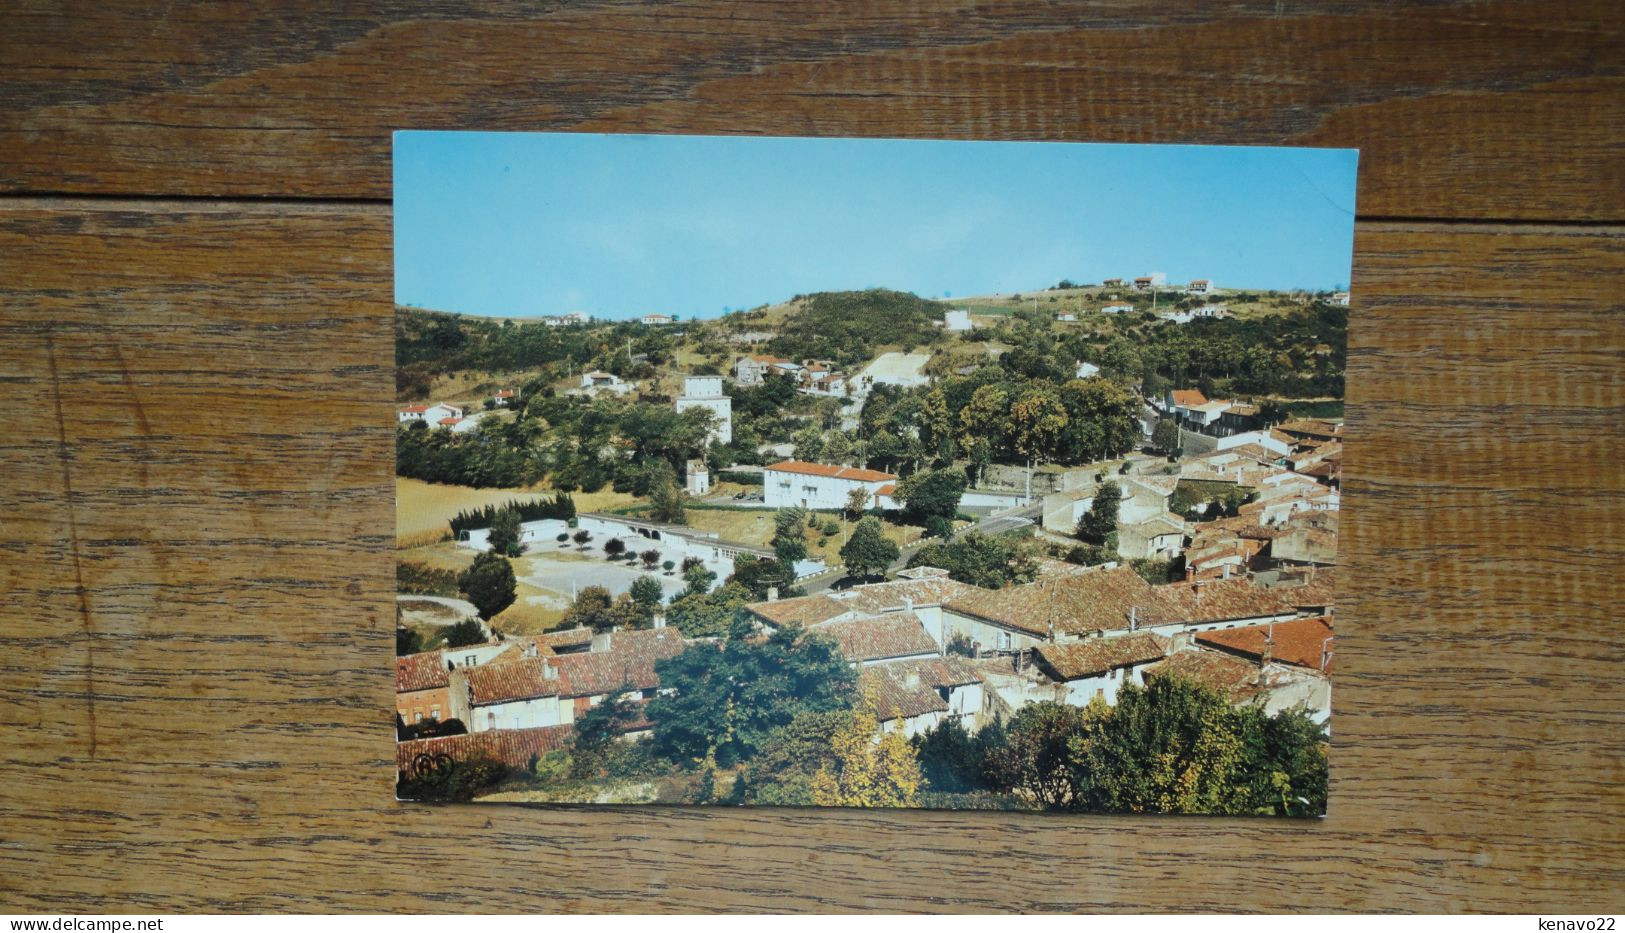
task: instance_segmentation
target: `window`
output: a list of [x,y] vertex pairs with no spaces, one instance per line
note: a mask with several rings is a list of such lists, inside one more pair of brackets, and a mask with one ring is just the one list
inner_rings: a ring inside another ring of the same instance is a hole
[[465,655],[465,667],[473,667],[476,663],[476,655],[472,654]]
[[1010,650],[1012,643],[1011,633],[1005,632],[998,633],[997,645],[1000,650]]

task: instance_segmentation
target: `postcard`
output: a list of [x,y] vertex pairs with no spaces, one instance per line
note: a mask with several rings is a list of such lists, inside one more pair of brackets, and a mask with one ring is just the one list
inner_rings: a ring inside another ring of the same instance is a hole
[[1357,154],[1351,150],[909,140],[407,132],[395,135],[397,608],[396,727],[398,797],[417,801],[953,808],[1314,816],[1326,813],[1349,295]]

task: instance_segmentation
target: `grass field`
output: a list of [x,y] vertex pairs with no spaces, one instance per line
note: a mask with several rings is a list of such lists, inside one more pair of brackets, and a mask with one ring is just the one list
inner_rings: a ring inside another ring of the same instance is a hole
[[[435,484],[407,478],[397,478],[397,548],[408,548],[430,543],[449,533],[448,522],[457,512],[517,500],[534,500],[549,497],[554,493],[544,486],[521,489],[495,488],[478,489],[471,487]],[[628,505],[636,501],[636,497],[607,490],[595,493],[573,493],[572,497],[580,511],[594,511]]]

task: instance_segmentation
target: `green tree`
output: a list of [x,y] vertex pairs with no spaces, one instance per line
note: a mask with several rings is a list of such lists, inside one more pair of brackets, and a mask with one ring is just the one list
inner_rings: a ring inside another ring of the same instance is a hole
[[465,618],[445,630],[444,644],[450,648],[457,648],[485,643],[486,639],[485,630],[477,619]]
[[1165,418],[1158,421],[1153,431],[1152,438],[1152,444],[1154,448],[1165,453],[1170,453],[1180,447],[1180,432],[1177,423],[1171,419]]
[[833,749],[835,736],[850,725],[853,714],[848,708],[828,711],[799,713],[787,724],[771,733],[740,778],[745,787],[742,797],[748,803],[773,806],[816,806],[812,791],[813,780],[823,770],[840,766]]
[[672,601],[667,608],[667,620],[687,638],[718,637],[725,635],[750,600],[750,592],[738,583],[728,583],[714,591],[689,589]]
[[1109,481],[1100,485],[1087,512],[1079,518],[1075,530],[1075,536],[1085,543],[1099,546],[1106,544],[1108,536],[1115,535],[1121,499],[1121,488],[1114,482]]
[[868,489],[858,486],[850,490],[847,496],[844,509],[845,516],[854,519],[860,516],[868,509],[872,496]]
[[1104,713],[1104,703],[1082,708],[1054,701],[1042,701],[1021,707],[1009,728],[1006,745],[996,752],[988,770],[996,785],[1013,791],[1047,808],[1056,809],[1081,808],[1088,799],[1092,785],[1083,757],[1086,743],[1097,729],[1097,721]]
[[575,739],[571,756],[570,777],[578,780],[602,777],[608,770],[607,763],[615,747],[616,739],[641,718],[640,705],[623,693],[589,708],[575,720]]
[[601,586],[588,586],[581,589],[561,620],[560,628],[586,627],[599,632],[608,631],[616,627],[641,627],[651,621],[652,613],[648,607],[633,601],[629,595],[624,594],[618,599],[613,598],[607,589]]
[[1029,389],[1010,408],[1010,422],[1013,444],[1016,451],[1026,458],[1031,466],[1053,459],[1058,455],[1068,422],[1068,415],[1055,392],[1046,385],[1040,385]]
[[960,501],[966,486],[966,477],[961,470],[949,468],[916,473],[899,483],[894,496],[905,505],[905,518],[923,524],[934,516],[950,523],[957,516]]
[[397,627],[396,634],[396,655],[401,656],[413,654],[422,651],[422,640],[417,631],[403,627]]
[[810,426],[796,433],[792,438],[794,459],[803,461],[820,462],[824,454],[824,434],[820,429],[814,426]]
[[512,567],[506,557],[490,552],[482,552],[476,555],[470,567],[459,575],[457,582],[459,589],[477,609],[483,618],[490,619],[514,603],[516,592],[516,580]]
[[630,588],[629,594],[631,599],[636,603],[651,610],[659,606],[663,598],[663,589],[658,580],[653,577],[645,575],[634,581]]
[[859,521],[845,545],[840,550],[841,557],[850,573],[860,576],[866,576],[883,573],[900,556],[900,549],[896,543],[885,537],[881,522],[871,515]]
[[604,542],[603,546],[603,550],[607,557],[611,559],[616,559],[626,552],[626,544],[621,538],[611,538]]
[[510,557],[516,557],[524,552],[525,546],[520,542],[521,528],[520,514],[514,509],[503,509],[494,516],[489,531],[489,544],[492,551]]
[[653,728],[653,751],[680,764],[714,759],[718,766],[727,767],[752,757],[771,733],[803,712],[850,708],[855,697],[855,674],[833,640],[790,629],[778,630],[761,639],[749,618],[735,618],[723,643],[690,642],[681,654],[655,663],[663,691],[645,706]]
[[655,521],[679,524],[686,522],[686,491],[678,485],[668,469],[663,469],[650,490],[650,518]]
[[685,559],[682,574],[686,587],[685,594],[703,594],[709,592],[717,577],[716,573],[707,568],[702,562],[689,563],[689,559]]
[[909,561],[909,567],[932,566],[948,571],[951,578],[974,586],[995,589],[1011,584],[1031,582],[1037,575],[1037,563],[1027,549],[1015,542],[1004,538],[986,535],[973,530],[951,541],[930,544],[915,552]]
[[779,509],[774,518],[775,532],[770,544],[779,562],[792,574],[795,562],[805,559],[807,553],[805,536],[808,514],[807,510],[797,507]]

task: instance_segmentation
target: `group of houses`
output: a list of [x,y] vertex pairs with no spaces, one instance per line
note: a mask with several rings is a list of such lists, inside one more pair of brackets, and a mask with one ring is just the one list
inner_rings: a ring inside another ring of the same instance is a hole
[[827,397],[843,397],[849,394],[849,385],[846,375],[840,372],[832,362],[810,359],[799,362],[767,355],[746,355],[735,362],[735,381],[741,385],[760,385],[769,374],[783,375],[795,380],[798,390],[806,394]]
[[[430,404],[417,404],[405,406],[397,411],[398,425],[422,424],[430,428],[447,430],[456,433],[465,433],[474,429],[481,419],[482,413],[468,414],[464,407],[444,402],[437,402]],[[496,391],[488,400],[488,408],[508,408],[517,403],[519,399],[518,389],[504,388]]]
[[[761,632],[791,627],[832,640],[857,673],[859,692],[875,710],[880,732],[913,736],[953,719],[972,732],[1033,702],[1114,703],[1123,685],[1170,674],[1196,679],[1239,705],[1258,703],[1268,711],[1302,706],[1321,723],[1329,717],[1334,602],[1327,582],[1302,573],[1274,575],[1267,584],[1248,576],[1153,585],[1125,566],[1080,567],[1049,560],[1035,582],[993,590],[954,581],[943,569],[923,567],[905,571],[895,580],[840,591],[753,603],[746,608]],[[653,629],[600,631],[573,629],[397,658],[397,712],[403,726],[428,732],[398,743],[398,765],[407,774],[426,757],[492,754],[520,767],[537,755],[569,746],[574,725],[590,708],[617,698],[644,705],[662,690],[656,662],[683,652],[686,639],[657,616]],[[636,716],[623,727],[626,738],[639,738],[652,728],[646,717]]]

